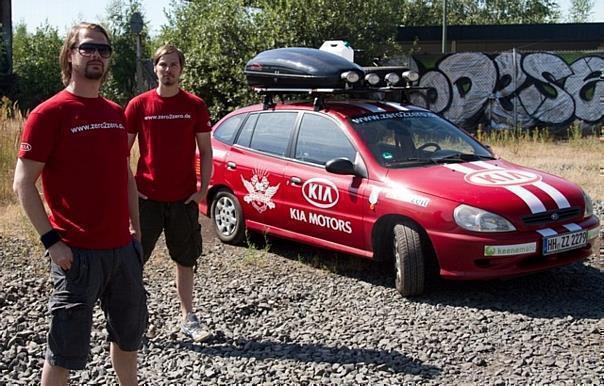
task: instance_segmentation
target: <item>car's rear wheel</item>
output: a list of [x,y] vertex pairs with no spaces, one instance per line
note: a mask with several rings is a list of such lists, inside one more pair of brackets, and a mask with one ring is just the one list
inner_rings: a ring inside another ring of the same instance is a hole
[[425,280],[425,262],[422,244],[421,235],[417,225],[411,223],[399,224],[394,225],[393,232],[393,248],[395,275],[395,286],[399,293],[404,296],[420,295],[424,290]]
[[243,240],[245,236],[244,221],[241,207],[236,197],[231,193],[227,191],[219,191],[216,195],[213,201],[211,210],[215,231],[220,240],[229,244],[240,244]]

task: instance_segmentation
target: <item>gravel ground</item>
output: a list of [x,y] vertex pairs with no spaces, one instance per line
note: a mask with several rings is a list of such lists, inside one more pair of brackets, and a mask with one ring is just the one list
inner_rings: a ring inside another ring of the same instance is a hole
[[[594,257],[587,262],[513,280],[484,282],[440,282],[424,296],[411,299],[401,298],[393,287],[392,278],[380,267],[368,262],[275,239],[248,248],[223,245],[208,232],[209,223],[205,220],[205,255],[197,276],[196,303],[204,321],[216,335],[205,344],[192,343],[178,332],[178,306],[173,278],[173,267],[167,262],[165,249],[161,246],[146,268],[147,288],[149,292],[150,325],[140,362],[141,385],[336,385],[467,384],[482,385],[550,384],[557,385],[604,385],[604,262]],[[51,287],[44,259],[28,249],[28,241],[0,236],[0,309],[0,385],[32,385],[39,382],[47,329],[46,303]],[[96,309],[92,349],[87,370],[72,373],[72,385],[114,385],[115,378],[109,361],[101,311]],[[604,203],[596,202],[596,211],[604,213]]]

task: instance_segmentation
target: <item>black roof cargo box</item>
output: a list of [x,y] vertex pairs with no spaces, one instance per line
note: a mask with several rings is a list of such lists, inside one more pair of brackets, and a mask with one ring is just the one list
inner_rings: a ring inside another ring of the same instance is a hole
[[346,88],[347,85],[341,74],[351,71],[356,72],[362,80],[364,73],[363,69],[356,64],[340,56],[329,52],[311,48],[281,48],[261,52],[248,62],[245,67],[245,73],[250,86],[256,88]]

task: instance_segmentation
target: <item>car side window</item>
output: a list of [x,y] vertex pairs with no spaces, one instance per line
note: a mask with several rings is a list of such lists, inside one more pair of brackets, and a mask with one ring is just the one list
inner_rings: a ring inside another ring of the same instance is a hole
[[249,147],[250,145],[251,138],[258,116],[257,114],[251,114],[245,123],[238,137],[236,142],[237,144],[245,147]]
[[214,138],[224,143],[228,144],[232,144],[234,140],[235,135],[242,122],[246,116],[246,114],[240,114],[232,117],[226,120],[218,126],[215,130],[213,134]]
[[290,135],[294,127],[298,112],[269,112],[260,114],[251,138],[250,147],[253,149],[285,157],[288,146]]
[[296,145],[295,158],[302,161],[323,165],[331,159],[345,157],[354,163],[356,151],[338,125],[330,119],[316,114],[305,113],[302,119]]

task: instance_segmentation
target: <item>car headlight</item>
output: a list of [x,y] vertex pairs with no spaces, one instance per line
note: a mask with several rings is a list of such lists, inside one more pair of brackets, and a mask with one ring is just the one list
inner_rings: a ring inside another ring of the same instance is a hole
[[593,214],[593,203],[591,197],[584,191],[582,191],[585,204],[584,217],[584,218],[591,217]]
[[457,207],[454,211],[454,219],[458,226],[471,231],[482,232],[501,232],[514,231],[516,229],[509,221],[502,217],[493,213],[477,208],[463,204]]

